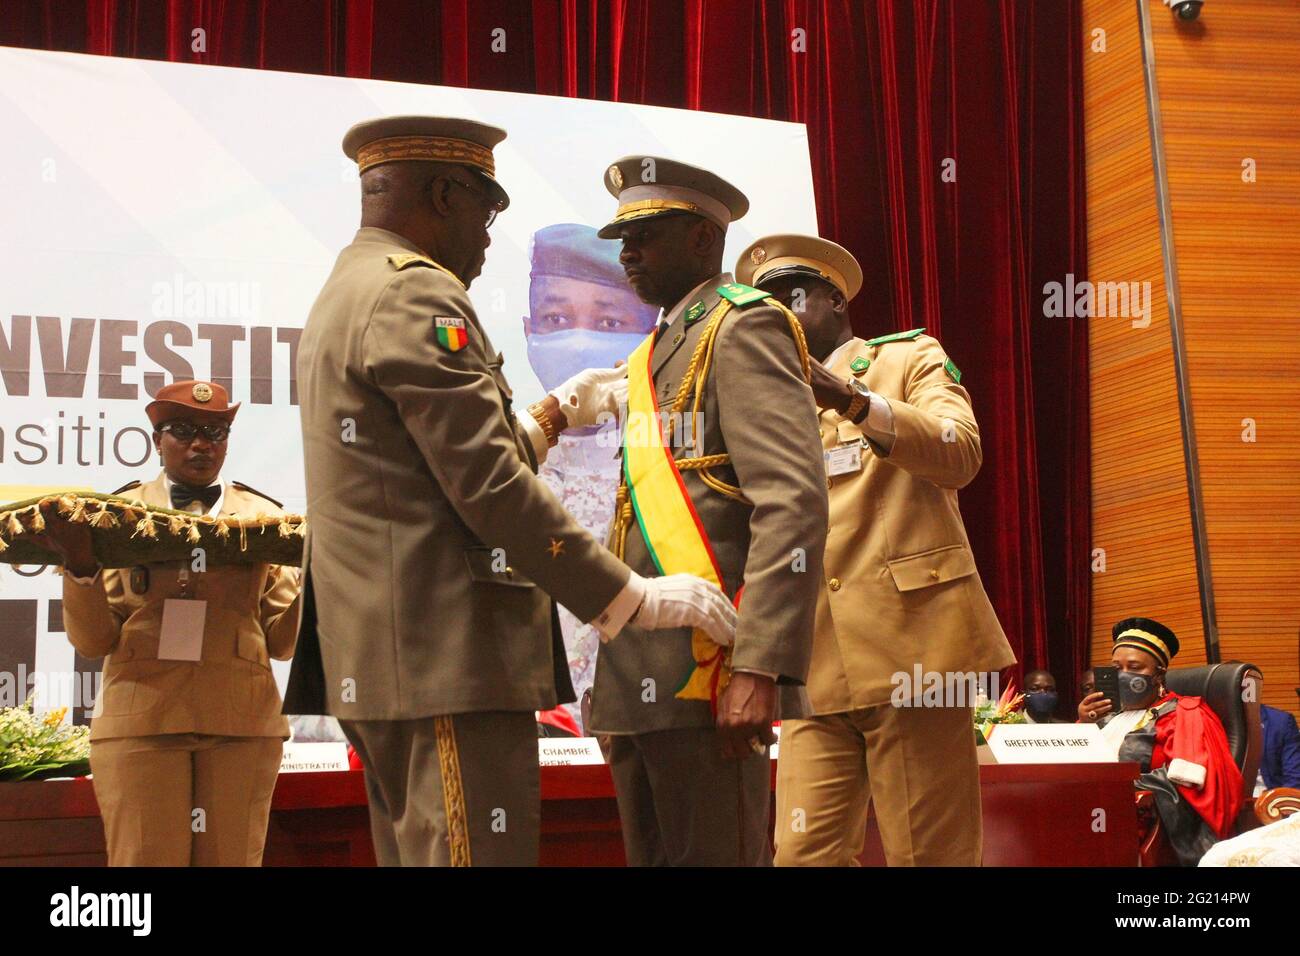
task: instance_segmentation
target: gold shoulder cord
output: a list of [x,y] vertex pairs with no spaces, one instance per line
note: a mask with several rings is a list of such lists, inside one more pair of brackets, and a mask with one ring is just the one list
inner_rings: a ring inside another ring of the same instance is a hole
[[[710,316],[704,332],[696,346],[670,411],[670,415],[679,415],[692,395],[691,418],[693,438],[703,400],[706,380],[711,367],[716,339],[722,323],[733,304],[723,297]],[[753,505],[740,489],[714,476],[709,469],[729,464],[731,459],[728,453],[676,459],[678,471],[696,471],[706,486],[717,492],[747,505]],[[620,472],[620,484],[617,495],[613,529],[614,553],[622,560],[633,513],[624,468]],[[811,363],[802,326],[790,310],[770,296],[763,303],[778,309],[786,316],[793,334],[805,382],[811,383]]]

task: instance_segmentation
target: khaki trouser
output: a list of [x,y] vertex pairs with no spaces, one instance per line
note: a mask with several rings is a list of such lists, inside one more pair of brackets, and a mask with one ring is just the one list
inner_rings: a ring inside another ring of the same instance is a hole
[[776,865],[854,866],[864,844],[869,802],[874,807],[886,859],[889,866],[979,866],[982,858],[982,822],[978,765],[969,708],[897,707],[888,704],[845,713],[782,722],[777,782]]
[[150,736],[106,739],[91,742],[90,760],[94,790],[103,819],[109,866],[261,866],[272,797],[281,761],[282,741],[277,737],[231,737],[197,734],[164,734]]
[[540,788],[536,720],[534,712],[480,712],[397,721],[339,721],[344,733],[358,753],[365,768],[372,836],[379,866],[537,866],[540,835]]
[[609,759],[616,792],[628,866],[762,866],[772,864],[768,825],[770,801],[770,759],[766,752],[731,761],[722,757],[717,730],[707,727],[612,736]]

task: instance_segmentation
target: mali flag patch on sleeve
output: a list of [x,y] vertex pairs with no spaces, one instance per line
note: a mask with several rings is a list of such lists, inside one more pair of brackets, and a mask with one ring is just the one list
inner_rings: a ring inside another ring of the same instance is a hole
[[442,347],[451,352],[456,352],[464,348],[469,341],[464,318],[460,317],[435,317],[437,343]]

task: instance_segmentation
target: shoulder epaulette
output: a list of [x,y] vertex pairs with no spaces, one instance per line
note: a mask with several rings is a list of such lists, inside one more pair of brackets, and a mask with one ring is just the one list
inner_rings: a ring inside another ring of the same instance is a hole
[[426,256],[416,253],[405,253],[401,254],[390,254],[387,258],[390,264],[399,271],[413,265],[420,265],[432,268],[446,275],[456,281],[458,285],[464,286],[456,275],[448,269]]
[[433,267],[436,266],[433,260],[420,254],[407,253],[405,254],[391,254],[387,256],[387,260],[395,269],[400,270],[417,263]]
[[134,480],[111,492],[112,495],[117,495],[123,492],[140,486],[141,482],[138,480]]
[[866,341],[865,345],[870,346],[874,346],[895,341],[914,339],[925,332],[925,328],[918,328],[876,337]]
[[270,502],[280,509],[284,507],[281,502],[241,482],[235,481],[231,481],[231,486],[239,490],[253,494]]
[[771,293],[739,283],[727,283],[716,288],[717,293],[728,300],[735,306],[744,307],[769,298]]

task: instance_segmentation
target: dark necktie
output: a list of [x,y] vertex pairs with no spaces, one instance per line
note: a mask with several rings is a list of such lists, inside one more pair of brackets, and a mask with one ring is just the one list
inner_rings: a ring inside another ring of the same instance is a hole
[[654,344],[657,345],[660,339],[666,331],[668,327],[668,322],[662,322],[657,325],[654,335]]
[[170,492],[172,507],[177,510],[185,510],[188,505],[195,501],[203,502],[205,513],[212,508],[221,495],[222,488],[219,483],[203,488],[196,489],[186,485],[172,482]]

